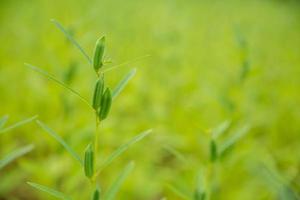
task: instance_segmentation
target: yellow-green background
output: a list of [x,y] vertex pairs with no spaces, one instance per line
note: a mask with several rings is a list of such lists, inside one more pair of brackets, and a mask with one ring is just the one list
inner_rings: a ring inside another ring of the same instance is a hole
[[[112,88],[123,75],[133,67],[137,67],[138,73],[114,103],[110,115],[101,128],[100,146],[101,152],[99,159],[104,158],[118,146],[145,129],[152,128],[154,133],[137,144],[106,169],[99,179],[105,191],[129,160],[135,160],[136,168],[123,185],[116,199],[141,200],[182,199],[167,186],[172,184],[189,192],[194,191],[197,172],[209,166],[209,135],[206,131],[226,120],[232,120],[232,129],[224,137],[228,137],[245,124],[251,126],[249,133],[239,141],[227,157],[219,163],[219,188],[215,199],[241,200],[264,199],[287,199],[282,194],[283,188],[265,168],[271,168],[295,193],[300,192],[300,25],[300,2],[290,0],[151,0],[100,0],[1,0],[0,8],[0,117],[8,113],[10,124],[38,113],[40,119],[64,137],[81,155],[92,136],[94,129],[94,113],[72,94],[25,67],[24,61],[40,67],[62,80],[64,75],[71,63],[76,63],[78,67],[74,79],[70,85],[90,100],[96,78],[92,68],[80,53],[50,21],[52,17],[61,22],[91,56],[97,38],[103,35],[107,37],[107,55],[117,64],[146,55],[150,56],[107,73],[105,78]],[[62,191],[76,199],[89,199],[91,191],[89,183],[79,166],[61,146],[32,123],[0,136],[0,158],[15,148],[31,143],[36,146],[32,152],[0,171],[0,199],[53,199],[47,195],[28,186],[25,181],[34,181]],[[244,81],[240,81],[241,67],[240,48],[236,39],[237,29],[245,39],[248,45],[249,74]],[[167,150],[165,146],[174,148],[185,157],[183,161]],[[67,113],[65,104],[70,107]]]

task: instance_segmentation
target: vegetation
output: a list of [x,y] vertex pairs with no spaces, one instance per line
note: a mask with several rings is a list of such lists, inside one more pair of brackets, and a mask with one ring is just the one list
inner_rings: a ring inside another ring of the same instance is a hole
[[0,70],[0,198],[5,200],[98,199],[192,200],[273,199],[292,200],[299,199],[300,187],[300,151],[299,138],[300,124],[299,63],[300,5],[298,0],[240,1],[236,0],[216,1],[178,1],[122,1],[118,0],[88,1],[56,1],[33,0],[29,1],[2,1],[0,9],[1,36]]

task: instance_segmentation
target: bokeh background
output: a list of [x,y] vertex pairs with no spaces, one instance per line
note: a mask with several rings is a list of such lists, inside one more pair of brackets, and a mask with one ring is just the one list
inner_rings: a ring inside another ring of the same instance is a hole
[[[53,17],[61,22],[91,56],[97,38],[103,35],[107,37],[107,56],[113,60],[111,66],[145,56],[149,56],[106,73],[106,79],[112,88],[132,67],[137,67],[138,73],[114,103],[109,117],[102,125],[100,142],[101,154],[99,159],[104,158],[118,146],[145,129],[152,128],[154,133],[134,146],[119,159],[107,168],[100,178],[103,189],[107,188],[130,160],[135,160],[136,168],[123,185],[116,199],[158,200],[164,197],[168,199],[185,199],[178,194],[178,190],[191,196],[196,186],[196,178],[199,171],[205,175],[210,166],[209,155],[210,131],[226,120],[231,123],[229,129],[216,143],[220,145],[246,126],[250,129],[236,143],[229,153],[216,164],[218,175],[211,199],[249,200],[254,199],[296,199],[300,189],[300,89],[300,2],[296,0],[154,0],[150,1],[132,0],[125,1],[119,0],[51,0],[1,0],[0,5],[0,116],[10,115],[8,125],[38,113],[40,119],[61,135],[73,147],[82,154],[94,131],[94,114],[76,96],[24,66],[24,62],[39,66],[67,83],[90,100],[96,78],[92,68],[80,53],[50,21]],[[27,144],[35,144],[35,150],[0,171],[0,199],[6,200],[25,199],[52,199],[51,197],[28,186],[25,181],[34,181],[67,193],[75,199],[90,199],[90,185],[79,166],[61,146],[34,124],[30,123],[0,136],[0,158],[15,148]]]

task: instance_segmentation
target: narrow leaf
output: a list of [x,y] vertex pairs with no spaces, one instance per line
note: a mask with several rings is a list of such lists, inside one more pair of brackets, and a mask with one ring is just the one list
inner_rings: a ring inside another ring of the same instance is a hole
[[3,128],[7,121],[9,117],[10,116],[7,115],[3,116],[0,120],[0,131],[2,127]]
[[58,84],[65,89],[66,89],[75,95],[83,102],[88,105],[92,110],[93,108],[88,101],[83,97],[76,91],[68,86],[68,85],[61,81],[55,78],[55,77],[44,70],[42,69],[27,63],[24,63],[24,65],[28,67],[38,73],[44,76],[50,80],[51,80]]
[[42,191],[51,195],[59,199],[66,200],[71,200],[71,198],[61,192],[58,191],[48,187],[35,183],[31,182],[28,182],[26,183],[38,190]]
[[235,40],[238,45],[240,49],[246,49],[247,47],[247,42],[245,37],[240,29],[240,27],[235,27],[235,31],[234,29],[235,35]]
[[264,176],[264,179],[269,187],[275,191],[277,192],[278,198],[278,199],[291,200],[300,200],[299,196],[296,191],[292,186],[289,180],[285,179],[280,173],[276,166],[272,166],[272,164],[267,162],[265,159],[258,167],[259,167],[259,171],[258,173]]
[[[108,67],[104,67],[101,71],[103,73],[105,73],[113,70],[126,65],[131,64],[138,61],[150,56],[151,55],[143,55],[145,56],[141,56],[129,61],[124,62],[113,66]],[[105,62],[104,64],[108,63],[106,62],[108,61],[104,61]]]
[[119,175],[118,177],[111,186],[105,194],[104,196],[104,200],[110,200],[115,199],[115,197],[118,191],[122,184],[125,180],[131,171],[133,170],[134,166],[134,162],[130,162]]
[[0,129],[0,134],[11,130],[18,127],[28,123],[34,120],[39,116],[36,115],[34,116],[29,118],[18,122],[8,127],[1,130]]
[[194,192],[194,200],[204,200],[206,199],[206,195],[204,181],[204,177],[202,173],[200,172],[199,172],[197,177],[197,181],[196,188]]
[[0,161],[0,170],[13,161],[18,158],[26,154],[31,151],[34,147],[33,145],[27,145],[27,146],[19,148],[16,150],[7,155],[6,157],[1,160]]
[[46,125],[40,121],[38,120],[36,120],[36,123],[45,131],[57,141],[70,153],[73,157],[74,158],[82,165],[83,165],[83,162],[79,155],[64,141],[60,136]]
[[64,33],[64,34],[74,46],[78,48],[79,50],[88,61],[91,65],[92,64],[92,60],[86,52],[79,44],[68,32],[57,20],[53,19],[51,19],[51,22],[54,23],[54,24],[58,29]]
[[165,148],[164,149],[173,155],[179,160],[185,163],[187,162],[187,161],[183,154],[174,148],[168,145],[167,145],[163,147]]
[[220,146],[220,155],[223,155],[228,150],[238,141],[245,135],[247,134],[250,128],[248,125],[245,125],[245,126],[238,130],[237,133],[236,133],[228,139],[222,144]]
[[3,116],[0,120],[0,132],[1,130],[5,125],[8,120],[9,116],[7,115]]
[[124,152],[132,145],[136,143],[141,140],[152,132],[152,130],[150,129],[141,133],[133,138],[128,142],[122,145],[109,156],[100,167],[100,168],[97,172],[96,176],[99,175],[100,172],[117,158]]
[[97,185],[97,187],[94,192],[93,195],[92,200],[100,200],[101,195],[101,191],[99,187]]
[[174,193],[178,196],[182,198],[182,199],[189,200],[191,199],[189,194],[187,194],[183,191],[175,186],[170,184],[167,184],[167,187]]
[[230,126],[231,124],[231,120],[227,120],[225,121],[220,124],[215,128],[212,131],[212,136],[215,140],[216,139],[226,132]]
[[136,71],[136,69],[132,69],[118,84],[114,89],[112,93],[112,98],[113,100],[118,96],[128,83],[133,76],[135,75]]

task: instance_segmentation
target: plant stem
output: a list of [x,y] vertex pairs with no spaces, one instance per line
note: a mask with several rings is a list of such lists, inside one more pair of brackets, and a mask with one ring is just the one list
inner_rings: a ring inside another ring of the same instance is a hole
[[95,134],[94,145],[95,151],[94,149],[95,153],[95,158],[97,158],[98,147],[99,133],[98,133],[100,125],[100,121],[97,116],[96,114],[96,123]]
[[210,200],[215,199],[217,195],[218,197],[219,183],[219,166],[218,159],[217,161],[211,162],[209,164],[207,172],[207,181],[208,185],[207,190],[207,199]]

